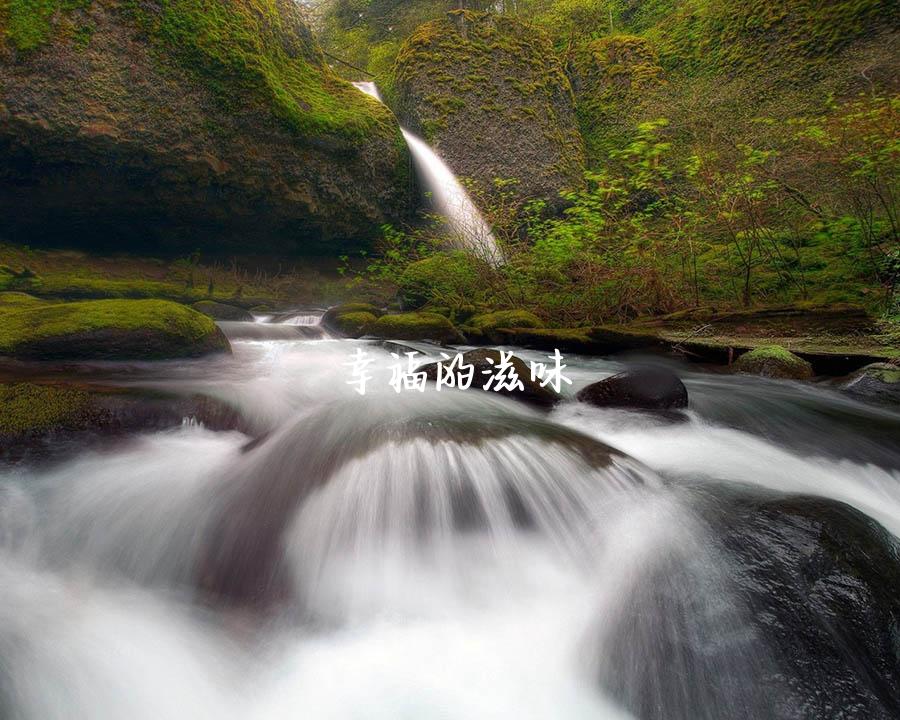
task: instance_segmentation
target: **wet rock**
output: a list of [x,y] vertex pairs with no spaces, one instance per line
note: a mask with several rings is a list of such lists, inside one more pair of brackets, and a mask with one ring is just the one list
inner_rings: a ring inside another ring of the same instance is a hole
[[576,122],[572,90],[548,37],[536,28],[508,16],[462,11],[419,27],[405,42],[395,63],[394,107],[402,123],[428,140],[459,175],[477,180],[485,190],[493,190],[495,178],[513,178],[518,182],[503,189],[525,199],[542,198],[554,208],[562,205],[558,189],[579,187],[583,182],[584,158],[583,144]]
[[3,305],[0,309],[0,354],[15,358],[45,360],[61,359],[102,360],[153,360],[199,356],[212,353],[231,352],[227,339],[211,319],[191,309],[173,302],[158,300],[100,300],[68,303]]
[[137,432],[143,432],[179,426],[185,422],[196,422],[214,430],[240,430],[249,434],[256,431],[236,409],[224,402],[201,394],[181,395],[84,383],[33,380],[26,382],[9,382],[0,384],[0,460],[43,459],[68,450],[80,451],[92,443]]
[[734,366],[735,371],[776,379],[806,380],[813,376],[813,369],[811,364],[779,345],[769,345],[756,348],[740,356]]
[[578,392],[576,396],[578,400],[600,407],[616,407],[658,410],[678,409],[688,406],[688,395],[685,386],[675,373],[665,368],[648,366],[631,369],[587,386]]
[[857,398],[889,404],[900,404],[900,366],[888,363],[875,363],[866,366],[850,376],[841,386],[844,391]]
[[253,322],[254,318],[252,314],[243,308],[218,302],[207,300],[194,303],[191,307],[196,310],[216,320],[225,321],[232,321]]
[[316,339],[323,335],[322,329],[317,327],[304,328],[299,326],[269,323],[245,322],[234,322],[222,321],[217,324],[229,340],[235,341],[239,340],[260,341],[297,341],[303,339]]
[[[486,391],[545,408],[551,407],[562,399],[551,387],[541,387],[541,380],[531,380],[531,367],[514,354],[510,359],[513,370],[522,384],[522,390],[505,388],[496,392],[493,386]],[[484,391],[484,386],[501,361],[501,352],[493,349],[476,349],[462,354],[462,364],[474,366],[474,373],[470,389]],[[436,382],[438,375],[438,366],[448,367],[451,361],[442,361],[423,366],[419,371],[424,371],[429,380]],[[465,374],[455,369],[455,377],[458,385],[460,377]]]

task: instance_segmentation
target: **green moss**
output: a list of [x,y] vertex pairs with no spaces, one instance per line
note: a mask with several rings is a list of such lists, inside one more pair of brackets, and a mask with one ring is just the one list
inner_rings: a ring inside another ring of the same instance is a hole
[[[328,135],[361,142],[375,134],[387,137],[399,134],[389,110],[373,101],[334,74],[325,63],[308,29],[303,25],[297,7],[289,0],[165,0],[153,5],[137,0],[109,0],[110,9],[124,12],[158,48],[162,62],[173,60],[196,76],[229,109],[245,106],[248,93],[270,106],[277,117],[300,135]],[[81,25],[63,34],[61,20],[73,10],[90,7],[94,0],[0,0],[0,27],[10,43],[20,51],[33,51],[67,33],[82,45],[90,40],[91,26]]]
[[462,304],[469,304],[478,292],[480,284],[478,261],[469,254],[461,251],[452,251],[432,255],[421,260],[409,264],[401,276],[399,282],[400,295],[405,307],[420,308],[430,303],[445,306],[456,307]]
[[26,293],[16,292],[2,292],[0,295],[0,308],[5,307],[33,307],[45,304],[42,300]]
[[441,342],[448,342],[460,339],[460,333],[446,317],[435,313],[418,312],[381,316],[369,329],[370,334],[386,339],[409,340],[433,340]]
[[25,383],[0,384],[0,437],[7,437],[49,430],[55,427],[73,424],[89,407],[90,396],[86,391],[78,388]]
[[374,324],[377,319],[376,315],[370,312],[360,311],[355,312],[348,312],[338,315],[335,319],[334,324],[341,332],[349,337],[358,337],[366,333],[368,328]]
[[189,308],[168,301],[156,300],[102,300],[84,302],[0,307],[0,354],[22,357],[121,358],[152,359],[196,355],[216,350],[227,350],[227,343],[211,319]]
[[468,324],[480,332],[489,332],[501,328],[543,328],[543,322],[531,312],[520,310],[506,310],[476,315],[468,320]]
[[762,375],[767,377],[787,379],[807,379],[813,376],[812,366],[806,361],[779,345],[764,345],[756,348],[740,356],[734,367],[739,371]]

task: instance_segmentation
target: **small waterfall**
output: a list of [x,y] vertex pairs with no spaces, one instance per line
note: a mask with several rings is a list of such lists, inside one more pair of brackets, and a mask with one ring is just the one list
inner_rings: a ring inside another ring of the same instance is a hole
[[[447,164],[420,138],[401,126],[401,131],[411,152],[418,176],[424,187],[431,195],[431,201],[436,211],[444,217],[457,244],[494,265],[502,263],[502,256],[490,228],[464,188]],[[381,102],[382,98],[374,82],[354,82],[354,87]]]

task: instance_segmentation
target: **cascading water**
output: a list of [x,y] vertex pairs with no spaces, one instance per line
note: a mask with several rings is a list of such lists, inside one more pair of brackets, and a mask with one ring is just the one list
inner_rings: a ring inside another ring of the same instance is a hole
[[[436,212],[446,219],[451,236],[460,247],[466,249],[494,265],[502,263],[502,256],[490,227],[448,165],[420,138],[401,126],[401,131],[410,150],[421,183],[430,196],[430,200]],[[377,86],[372,82],[354,82],[354,86],[366,94],[382,102]]]
[[[897,619],[897,544],[867,516],[900,533],[900,416],[818,389],[760,380],[687,374],[693,409],[674,418],[588,407],[569,400],[547,415],[486,393],[451,391],[395,394],[388,386],[393,361],[388,350],[357,340],[235,340],[234,357],[158,365],[85,368],[81,377],[169,391],[202,392],[235,405],[257,435],[212,431],[194,423],[59,457],[51,464],[20,463],[0,469],[0,717],[10,720],[203,719],[416,720],[789,719],[896,717],[900,702],[892,631]],[[363,398],[347,385],[347,360],[358,347],[373,354],[371,387]],[[576,388],[621,368],[607,361],[567,358]],[[747,415],[734,412],[736,393]]]

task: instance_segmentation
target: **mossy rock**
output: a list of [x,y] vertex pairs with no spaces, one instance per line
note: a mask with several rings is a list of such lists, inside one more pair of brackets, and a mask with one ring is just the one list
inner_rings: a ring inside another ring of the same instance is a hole
[[377,319],[368,330],[368,334],[384,339],[393,340],[405,340],[434,341],[442,343],[449,343],[462,341],[462,337],[459,331],[446,317],[435,313],[421,312],[385,315]]
[[336,317],[333,322],[335,328],[342,334],[348,337],[356,338],[366,334],[368,330],[378,319],[376,315],[370,312],[347,312]]
[[69,359],[148,360],[198,356],[215,352],[230,352],[230,347],[224,335],[210,318],[189,308],[169,301],[155,300],[101,300],[69,303],[30,305],[22,307],[0,307],[0,354],[23,359]]
[[40,433],[59,427],[73,427],[81,424],[90,412],[90,395],[85,389],[60,385],[51,385],[28,383],[14,383],[12,384],[0,384],[0,437],[8,439],[23,435]]
[[[351,302],[329,308],[324,314],[320,322],[321,326],[331,332],[356,337],[363,333],[357,334],[358,324],[364,320],[369,322],[373,321],[382,314],[381,310],[372,304],[363,302]],[[341,319],[346,315],[357,316],[345,325]],[[371,316],[371,320],[362,316]]]
[[26,293],[18,292],[2,292],[0,295],[0,308],[5,307],[33,307],[45,304],[45,301]]
[[746,373],[760,375],[769,378],[803,380],[810,379],[813,375],[813,369],[811,364],[779,345],[768,345],[758,347],[740,356],[734,366],[736,371]]
[[534,26],[511,17],[468,11],[459,11],[419,27],[405,42],[395,63],[393,83],[394,108],[402,123],[428,140],[458,175],[472,179],[487,190],[492,190],[496,179],[517,181],[506,189],[523,198],[542,198],[555,207],[560,205],[559,189],[581,187],[585,162],[583,144],[576,124],[572,90],[548,36]]
[[479,277],[479,261],[470,254],[460,251],[449,251],[435,254],[409,264],[404,270],[398,283],[400,299],[404,307],[410,309],[419,309],[430,303],[435,303],[445,307],[449,302],[454,306],[468,304],[479,291],[482,284]]
[[487,333],[502,328],[513,329],[517,328],[528,329],[539,329],[544,327],[544,323],[537,316],[530,312],[522,310],[504,310],[475,315],[467,321],[468,325],[483,333]]
[[209,300],[205,300],[194,303],[191,307],[195,310],[216,320],[227,321],[237,321],[252,322],[254,319],[252,314],[246,310],[242,308],[227,304]]
[[[0,5],[0,149],[0,233],[21,243],[100,247],[121,252],[137,246],[190,252],[199,247],[217,251],[332,252],[363,245],[376,238],[382,223],[406,219],[413,203],[407,149],[393,113],[336,76],[303,21],[302,5],[290,0],[159,0],[10,0]],[[21,203],[21,187],[29,187],[28,204]]]
[[875,363],[866,366],[854,373],[841,385],[842,389],[851,395],[861,399],[895,405],[900,404],[900,365],[889,363]]

